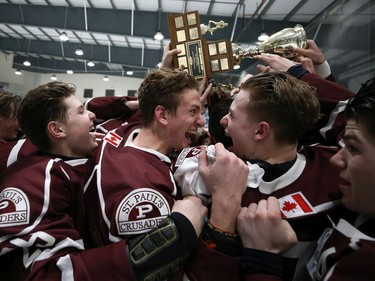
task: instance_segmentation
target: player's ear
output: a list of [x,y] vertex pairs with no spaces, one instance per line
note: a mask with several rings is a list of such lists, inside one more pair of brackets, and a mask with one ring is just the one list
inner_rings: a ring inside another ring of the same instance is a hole
[[156,107],[154,112],[157,120],[161,123],[166,125],[168,121],[167,117],[168,115],[168,113],[164,107],[160,105],[156,106]]
[[60,122],[54,121],[50,121],[47,126],[47,130],[50,135],[55,138],[61,138],[66,136],[66,133],[64,128],[61,124]]
[[266,138],[270,133],[270,126],[268,122],[262,121],[263,122],[259,122],[257,128],[255,130],[255,139],[260,140]]

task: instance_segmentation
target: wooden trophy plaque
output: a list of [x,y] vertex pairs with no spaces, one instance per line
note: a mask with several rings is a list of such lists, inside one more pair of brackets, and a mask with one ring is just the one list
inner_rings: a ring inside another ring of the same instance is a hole
[[205,32],[207,28],[207,25],[201,25],[198,10],[177,15],[168,15],[168,23],[171,43],[171,47],[181,50],[181,53],[173,58],[175,67],[179,67],[183,64],[186,68],[186,71],[198,80],[204,77],[210,78],[216,73],[233,69],[234,61],[231,42],[228,40],[208,41],[202,37],[202,26]]

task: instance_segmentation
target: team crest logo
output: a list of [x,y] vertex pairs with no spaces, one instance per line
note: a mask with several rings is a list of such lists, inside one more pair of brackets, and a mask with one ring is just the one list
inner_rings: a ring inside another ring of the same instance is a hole
[[143,233],[158,225],[160,221],[167,217],[170,213],[169,204],[162,194],[155,190],[148,188],[140,188],[129,193],[121,202],[116,212],[116,223],[119,236],[120,235],[130,235]]
[[21,225],[29,223],[29,212],[30,208],[28,199],[23,191],[14,187],[10,187],[3,190],[0,194],[0,227],[5,227]]
[[112,131],[110,131],[104,138],[104,140],[108,142],[110,144],[117,148],[123,139],[123,138],[119,136],[119,135]]
[[303,216],[307,214],[312,213],[315,211],[310,203],[302,193],[303,192],[297,192],[292,194],[279,198],[280,207],[282,216],[284,218],[289,218]]

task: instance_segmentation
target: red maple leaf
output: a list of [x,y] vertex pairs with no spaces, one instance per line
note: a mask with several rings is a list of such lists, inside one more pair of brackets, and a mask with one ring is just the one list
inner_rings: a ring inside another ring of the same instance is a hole
[[295,210],[297,206],[297,204],[293,202],[285,201],[283,205],[282,210],[287,212],[292,211],[294,212],[294,208]]

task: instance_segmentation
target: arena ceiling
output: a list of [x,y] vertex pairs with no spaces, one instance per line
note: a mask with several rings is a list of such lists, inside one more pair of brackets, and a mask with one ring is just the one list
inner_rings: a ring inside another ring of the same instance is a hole
[[[238,44],[245,47],[256,43],[258,35],[263,31],[272,34],[286,27],[292,27],[299,22],[305,29],[308,37],[315,40],[324,52],[339,80],[344,81],[364,71],[374,72],[375,64],[374,24],[375,26],[374,6],[375,0],[206,0],[49,0],[0,0],[0,52],[14,55],[13,67],[33,72],[50,73],[65,73],[67,69],[71,69],[76,73],[98,73],[108,75],[126,75],[127,70],[132,70],[135,77],[143,77],[148,69],[155,67],[161,59],[163,48],[169,41],[167,14],[177,14],[197,10],[202,23],[223,20],[228,23],[228,27],[217,31],[213,35],[205,34],[207,40],[229,39]],[[241,69],[220,74],[219,79],[234,83],[244,69],[248,72],[254,69],[255,60],[248,59],[241,62]],[[164,34],[165,38],[160,41],[153,39],[154,33],[159,30]],[[65,31],[70,40],[62,42],[59,37]],[[77,48],[83,49],[83,55],[79,56],[75,54]],[[90,60],[96,64],[93,68],[86,65]],[[22,65],[25,60],[30,61],[30,66]]]

